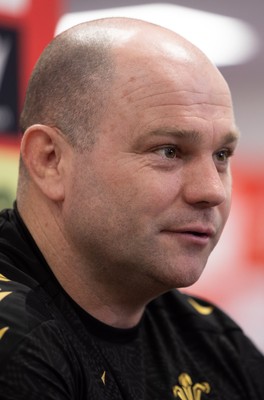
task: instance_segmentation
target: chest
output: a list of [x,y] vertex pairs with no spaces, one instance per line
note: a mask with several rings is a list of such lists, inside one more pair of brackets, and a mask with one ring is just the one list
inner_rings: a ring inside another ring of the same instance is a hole
[[136,340],[129,343],[118,344],[101,342],[95,342],[94,354],[89,363],[91,385],[85,387],[94,393],[92,398],[87,392],[87,398],[95,399],[130,400],[171,400],[175,399],[186,400],[233,400],[254,399],[249,377],[244,373],[233,349],[224,338],[214,337],[208,338],[203,335],[193,336],[192,332],[176,333],[172,338],[170,333],[161,335],[155,332],[145,332]]

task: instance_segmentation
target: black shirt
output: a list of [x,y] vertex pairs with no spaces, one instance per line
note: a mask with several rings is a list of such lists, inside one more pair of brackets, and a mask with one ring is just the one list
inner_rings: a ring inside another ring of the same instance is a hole
[[178,398],[182,400],[259,400],[264,398],[264,358],[236,324],[218,308],[199,299],[195,299],[174,290],[149,303],[139,324],[132,329],[117,329],[106,325],[95,319],[78,306],[64,291],[54,276],[15,208],[0,212],[0,399],[88,400],[120,399],[131,400],[165,400]]

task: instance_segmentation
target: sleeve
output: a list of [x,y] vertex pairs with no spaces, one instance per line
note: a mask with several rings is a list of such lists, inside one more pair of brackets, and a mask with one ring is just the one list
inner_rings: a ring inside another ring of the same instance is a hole
[[[63,344],[63,340],[58,331],[50,326],[50,322],[41,325],[28,335],[14,348],[7,354],[6,358],[1,360],[0,371],[0,396],[1,400],[26,400],[45,400],[72,400],[79,397],[75,394],[74,385],[74,378],[69,357]],[[5,346],[5,342],[2,337],[0,346]],[[5,335],[9,334],[6,331]]]
[[0,400],[34,400],[72,400],[79,397],[76,393],[75,375],[78,375],[78,371],[74,366],[74,356],[68,339],[63,334],[63,330],[47,311],[39,299],[29,287],[7,280],[2,276],[1,281],[0,302]]

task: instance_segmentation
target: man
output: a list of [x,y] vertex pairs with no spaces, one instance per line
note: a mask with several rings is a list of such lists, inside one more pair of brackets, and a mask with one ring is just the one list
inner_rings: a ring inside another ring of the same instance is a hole
[[239,135],[234,119],[230,92],[221,74],[199,50],[179,36],[160,27],[140,21],[120,18],[112,18],[82,24],[57,36],[42,54],[31,77],[21,118],[23,134],[17,201],[14,210],[3,211],[0,219],[1,297],[0,386],[2,399],[168,399],[179,398],[185,400],[212,399],[260,399],[264,392],[263,376],[264,359],[233,321],[212,305],[184,295],[173,289],[190,285],[198,279],[203,270],[209,255],[219,239],[229,213],[231,193],[230,157],[234,152]]

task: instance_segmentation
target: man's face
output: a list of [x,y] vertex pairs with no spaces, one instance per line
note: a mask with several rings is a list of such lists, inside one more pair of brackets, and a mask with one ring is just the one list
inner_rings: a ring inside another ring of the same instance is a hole
[[229,213],[231,193],[230,156],[234,150],[237,138],[230,96],[227,87],[218,74],[206,65],[201,73],[191,66],[179,65],[174,69],[173,65],[161,62],[141,69],[131,69],[119,77],[113,88],[113,97],[99,127],[99,133],[92,151],[74,155],[72,179],[65,205],[66,228],[76,252],[84,258],[98,280],[104,279],[115,284],[135,286],[135,282],[143,288],[151,286],[166,290],[170,288],[190,285],[200,276],[209,255],[219,239]]

